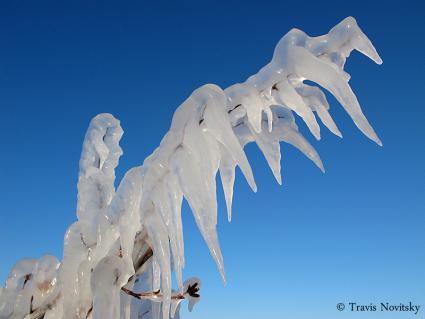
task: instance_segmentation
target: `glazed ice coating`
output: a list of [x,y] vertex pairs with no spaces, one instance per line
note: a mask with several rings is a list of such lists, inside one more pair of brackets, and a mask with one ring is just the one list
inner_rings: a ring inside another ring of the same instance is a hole
[[[295,114],[301,118],[316,139],[320,139],[319,119],[334,135],[343,136],[331,116],[325,95],[319,87],[304,84],[305,79],[314,82],[329,91],[340,103],[360,130],[378,145],[382,143],[363,113],[355,95],[348,84],[350,77],[344,70],[346,59],[354,49],[361,52],[379,64],[383,63],[374,47],[352,17],[347,17],[324,36],[310,37],[300,30],[294,28],[278,42],[271,61],[244,82],[223,89],[213,84],[207,84],[195,90],[175,111],[170,128],[155,151],[141,165],[128,171],[115,190],[115,171],[122,153],[119,142],[123,134],[119,121],[110,114],[101,114],[92,119],[83,144],[78,183],[77,221],[69,227],[64,240],[64,255],[61,263],[51,256],[45,256],[37,260],[21,260],[13,268],[4,288],[0,289],[0,319],[12,318],[79,319],[91,318],[96,319],[136,318],[143,312],[143,318],[155,319],[177,317],[180,302],[188,298],[190,310],[199,299],[200,280],[195,278],[183,281],[182,273],[185,263],[181,210],[183,197],[188,202],[198,227],[225,282],[224,264],[216,229],[217,219],[216,176],[219,171],[223,188],[230,222],[232,214],[232,200],[236,165],[240,168],[253,192],[257,189],[252,170],[244,150],[246,143],[255,142],[264,155],[278,183],[282,184],[280,142],[288,143],[296,147],[324,171],[324,167],[318,154],[298,130]],[[174,270],[177,281],[177,291],[172,291],[172,274]],[[137,289],[151,293],[134,295]],[[141,299],[137,306],[132,302],[134,297]]]

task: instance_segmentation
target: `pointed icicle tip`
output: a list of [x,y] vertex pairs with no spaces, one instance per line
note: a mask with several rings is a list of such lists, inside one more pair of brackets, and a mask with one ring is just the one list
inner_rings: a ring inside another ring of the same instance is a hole
[[226,284],[226,278],[223,259],[219,243],[217,234],[216,229],[211,229],[206,232],[206,236],[204,237],[211,254],[219,270],[223,283]]
[[363,32],[357,23],[356,19],[350,15],[342,21],[329,32],[331,32],[336,29],[344,28],[353,30],[352,38],[350,39],[352,43],[354,49],[360,52],[375,62],[376,64],[381,65],[383,62],[377,51],[370,40]]
[[366,136],[377,144],[377,145],[382,147],[383,146],[382,142],[376,133],[373,129],[372,127],[372,133],[370,135],[366,135]]
[[275,176],[276,180],[279,185],[282,186],[282,177],[280,173],[276,175]]
[[321,171],[323,173],[325,173],[325,170],[324,165],[320,157],[318,157],[314,160],[313,160],[316,165]]

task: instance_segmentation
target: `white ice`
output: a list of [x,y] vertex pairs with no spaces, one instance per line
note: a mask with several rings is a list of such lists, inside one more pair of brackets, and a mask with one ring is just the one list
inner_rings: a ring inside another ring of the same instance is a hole
[[[198,227],[225,281],[224,262],[216,230],[217,211],[216,176],[219,171],[230,221],[232,217],[232,205],[235,168],[239,167],[253,191],[257,189],[252,170],[244,150],[246,143],[255,142],[265,157],[278,183],[282,184],[280,142],[291,144],[308,157],[324,172],[323,164],[318,154],[299,130],[296,121],[299,116],[316,139],[320,139],[320,121],[334,134],[341,137],[341,132],[332,118],[326,97],[319,86],[333,94],[361,131],[380,146],[381,141],[366,118],[349,84],[350,77],[344,70],[346,59],[354,49],[362,53],[380,65],[382,61],[371,43],[352,17],[347,17],[324,36],[312,37],[295,28],[280,40],[269,63],[245,81],[223,89],[213,84],[207,84],[195,90],[175,111],[170,128],[155,151],[141,165],[129,170],[115,190],[115,170],[122,152],[119,143],[123,133],[119,121],[110,114],[100,114],[91,121],[83,144],[78,182],[77,220],[65,233],[63,258],[61,263],[51,256],[45,256],[37,260],[25,259],[16,264],[0,293],[0,319],[44,318],[49,319],[133,319],[141,317],[154,319],[176,317],[183,298],[188,299],[190,311],[199,299],[197,292],[188,293],[189,286],[201,283],[195,279],[183,282],[184,246],[181,212],[183,198],[188,202]],[[141,301],[125,293],[122,287],[131,291],[136,290],[145,294]],[[176,274],[178,290],[172,290],[172,271]],[[320,86],[307,85],[304,80],[315,82]]]

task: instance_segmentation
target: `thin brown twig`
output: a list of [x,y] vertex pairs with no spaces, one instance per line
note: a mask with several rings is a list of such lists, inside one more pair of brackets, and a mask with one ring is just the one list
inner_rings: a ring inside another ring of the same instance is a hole
[[[159,299],[163,297],[163,294],[160,293],[160,290],[149,292],[137,293],[128,289],[122,286],[121,290],[127,294],[131,296],[141,300],[146,299]],[[185,298],[184,294],[179,293],[177,294],[173,294],[171,297],[172,300],[180,300],[185,299]]]

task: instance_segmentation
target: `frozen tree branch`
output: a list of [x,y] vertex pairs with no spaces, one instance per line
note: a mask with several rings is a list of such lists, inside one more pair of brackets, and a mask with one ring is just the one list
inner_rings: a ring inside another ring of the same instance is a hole
[[[225,281],[224,265],[216,231],[217,218],[216,175],[220,173],[230,222],[236,165],[240,168],[253,192],[257,189],[253,173],[244,150],[246,143],[255,142],[264,155],[278,183],[282,184],[280,142],[288,143],[296,147],[324,171],[319,155],[299,131],[295,121],[296,115],[301,118],[317,140],[321,136],[318,118],[334,135],[343,136],[329,113],[330,107],[320,87],[330,92],[344,108],[360,131],[380,146],[381,141],[366,118],[349,84],[350,76],[344,70],[346,59],[354,49],[361,52],[380,65],[382,61],[371,43],[352,17],[347,17],[324,36],[312,37],[294,28],[280,40],[276,47],[271,61],[244,82],[235,84],[223,90],[214,84],[207,84],[197,89],[175,111],[170,128],[155,151],[139,166],[128,171],[115,190],[115,170],[122,152],[119,144],[123,131],[118,120],[109,114],[100,114],[91,121],[83,145],[78,183],[77,221],[68,228],[64,242],[64,255],[61,264],[53,256],[45,256],[37,260],[24,259],[15,265],[4,287],[0,291],[0,319],[86,319],[133,319],[140,315],[145,319],[168,318],[178,314],[179,303],[184,299],[188,299],[190,311],[199,298],[200,279],[191,279],[183,282],[184,248],[181,208],[183,197],[188,201],[198,227]],[[176,275],[178,292],[172,290],[172,270]],[[318,86],[306,85],[305,80],[316,82]]]
[[[161,294],[160,290],[148,292],[138,293],[132,291],[122,286],[121,290],[125,293],[129,295],[138,299],[161,300],[165,297]],[[171,299],[174,300],[181,300],[187,298],[188,296],[196,298],[199,298],[200,296],[198,293],[199,289],[197,283],[188,286],[187,290],[183,293],[174,293],[171,295]]]

